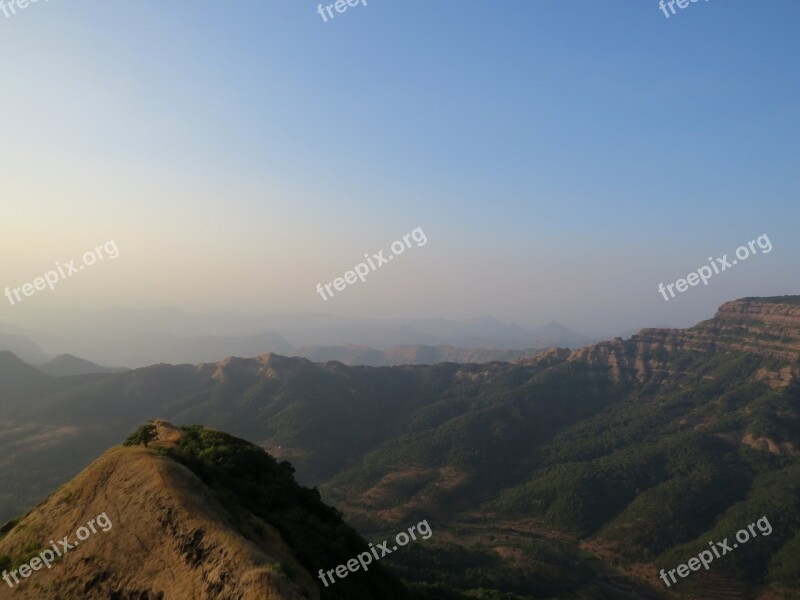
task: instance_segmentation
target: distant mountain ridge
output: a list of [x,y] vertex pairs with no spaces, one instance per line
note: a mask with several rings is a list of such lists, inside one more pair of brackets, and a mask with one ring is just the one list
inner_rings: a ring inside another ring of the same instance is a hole
[[[554,347],[577,347],[593,341],[553,322],[538,328],[525,328],[513,323],[507,324],[489,316],[459,321],[444,319],[370,319],[317,314],[270,316],[256,316],[227,313],[196,316],[176,309],[141,310],[112,309],[92,313],[82,313],[75,318],[41,319],[36,323],[36,331],[27,332],[27,340],[19,335],[7,337],[8,349],[21,351],[33,364],[42,363],[49,359],[34,347],[55,348],[97,363],[134,368],[160,363],[183,364],[217,361],[231,355],[253,357],[272,352],[287,355],[324,355],[348,364],[355,360],[365,360],[360,364],[387,365],[399,364],[391,357],[396,346],[419,346],[418,352],[430,352],[424,348],[445,346],[462,349],[466,357],[472,349],[477,360],[496,360],[509,355],[504,351],[524,351]],[[356,345],[387,353],[383,358],[367,351],[360,353],[352,351]],[[459,353],[447,349],[450,356],[459,361]],[[5,348],[0,334],[0,350]],[[32,346],[25,350],[23,342]]]
[[349,345],[347,346],[317,347],[301,348],[290,352],[289,355],[303,357],[315,362],[337,361],[350,366],[360,365],[371,366],[431,365],[443,362],[464,363],[484,363],[498,361],[506,361],[534,357],[544,351],[540,349],[507,350],[472,348],[459,348],[452,346],[401,345],[382,351],[364,346]]
[[36,368],[45,373],[54,377],[58,377],[104,373],[117,373],[129,370],[125,368],[104,367],[91,362],[69,354],[62,354],[43,364],[36,365]]
[[30,364],[39,364],[48,360],[48,356],[44,352],[39,345],[30,340],[27,336],[19,334],[4,333],[0,333],[0,351],[9,351]]

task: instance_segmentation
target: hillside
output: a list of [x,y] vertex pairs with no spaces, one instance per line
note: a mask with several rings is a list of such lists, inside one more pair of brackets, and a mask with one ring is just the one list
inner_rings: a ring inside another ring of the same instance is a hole
[[16,355],[8,351],[0,351],[0,416],[4,419],[10,419],[17,411],[29,409],[38,400],[59,389],[59,384],[54,379],[19,359]]
[[[375,564],[371,570],[324,588],[308,569],[342,563],[368,547],[340,518],[336,510],[322,504],[317,493],[295,484],[289,464],[277,462],[258,448],[234,437],[196,427],[177,429],[164,422],[155,423],[156,438],[145,448],[140,445],[112,449],[18,521],[7,524],[0,533],[0,568],[16,573],[13,597],[41,600],[56,599],[158,598],[163,600],[240,599],[263,600],[406,598],[404,588]],[[48,540],[61,540],[67,534],[69,545],[55,545],[63,556],[39,556],[50,547]],[[40,568],[26,576],[22,564],[36,565]],[[51,561],[51,568],[42,569],[41,558]]]
[[435,523],[436,539],[389,560],[418,593],[441,593],[440,598],[476,597],[483,588],[505,599],[552,597],[569,590],[570,597],[651,597],[668,592],[656,575],[696,554],[710,540],[721,540],[766,515],[775,531],[677,587],[681,597],[748,598],[766,593],[794,595],[800,588],[798,476],[800,469],[800,297],[737,300],[724,304],[713,318],[686,330],[646,329],[627,340],[617,339],[575,350],[552,350],[534,358],[507,362],[368,368],[271,355],[196,365],[161,365],[65,385],[51,394],[48,382],[34,377],[14,389],[36,401],[18,404],[13,423],[0,425],[0,451],[5,460],[0,476],[0,509],[25,508],[149,416],[156,413],[175,422],[203,423],[255,441],[279,459],[291,461],[302,484],[318,485],[324,499],[339,507],[362,534],[377,535],[424,517]]
[[68,354],[62,354],[42,364],[36,365],[37,369],[53,377],[60,377],[91,374],[126,372],[126,368],[105,367],[75,356]]

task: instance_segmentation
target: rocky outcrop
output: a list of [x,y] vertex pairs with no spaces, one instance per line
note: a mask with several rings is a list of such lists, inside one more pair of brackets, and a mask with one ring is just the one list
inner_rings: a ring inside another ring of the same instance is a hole
[[781,386],[796,383],[800,366],[800,296],[788,296],[776,298],[745,299],[724,303],[713,318],[688,329],[644,329],[626,341],[618,338],[576,350],[568,359],[609,370],[616,381],[651,381],[653,377],[671,374],[666,357],[683,350],[702,352],[735,351],[758,354],[763,357],[772,357],[789,363],[776,378],[766,373],[765,378]]

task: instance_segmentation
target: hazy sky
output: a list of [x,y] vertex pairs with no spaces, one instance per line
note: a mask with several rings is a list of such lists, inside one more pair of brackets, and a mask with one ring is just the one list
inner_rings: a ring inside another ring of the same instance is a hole
[[[113,238],[120,252],[117,260],[104,260],[14,305],[0,297],[0,321],[9,322],[44,311],[80,308],[175,306],[194,311],[239,310],[264,313],[313,311],[347,315],[465,318],[485,314],[534,326],[554,319],[588,334],[659,324],[686,325],[710,316],[719,303],[742,296],[799,293],[797,261],[800,178],[800,4],[795,0],[696,2],[666,19],[655,0],[517,0],[486,2],[368,0],[325,23],[309,0],[121,2],[39,0],[7,19],[0,11],[0,205],[0,289],[17,287]],[[766,232],[774,251],[752,257],[665,303],[656,285],[669,283]],[[329,282],[418,226],[429,239],[324,302],[314,287]]]

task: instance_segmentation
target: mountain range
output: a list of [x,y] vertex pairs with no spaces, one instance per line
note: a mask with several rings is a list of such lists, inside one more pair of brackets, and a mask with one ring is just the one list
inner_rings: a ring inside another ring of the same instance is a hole
[[99,364],[132,368],[161,363],[178,364],[219,361],[228,356],[253,357],[271,353],[377,366],[445,360],[458,362],[504,360],[530,355],[548,347],[584,345],[592,340],[554,322],[535,328],[503,323],[489,316],[460,321],[441,319],[375,319],[316,314],[257,316],[234,313],[197,314],[167,308],[150,310],[115,309],[38,318],[26,327],[0,325],[0,350],[9,350],[30,364],[43,364],[55,353],[69,353]]
[[[318,487],[323,502],[335,506],[363,537],[378,539],[424,518],[432,524],[435,538],[387,557],[385,563],[417,598],[475,598],[798,598],[800,579],[800,296],[747,298],[722,304],[714,317],[688,329],[645,329],[628,339],[618,338],[573,350],[553,349],[532,358],[482,364],[446,363],[389,367],[348,366],[338,361],[319,363],[272,354],[193,365],[156,365],[123,373],[53,378],[7,353],[0,354],[0,518],[10,518],[31,508],[149,418],[212,427],[256,443],[277,461],[290,462],[301,485]],[[657,575],[694,557],[713,540],[733,539],[735,533],[764,516],[773,530],[667,589]]]

